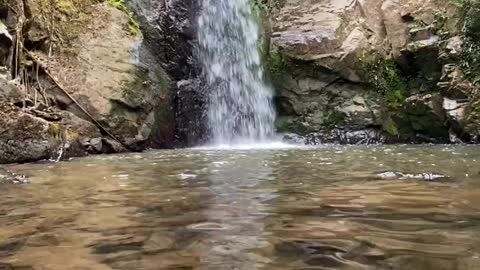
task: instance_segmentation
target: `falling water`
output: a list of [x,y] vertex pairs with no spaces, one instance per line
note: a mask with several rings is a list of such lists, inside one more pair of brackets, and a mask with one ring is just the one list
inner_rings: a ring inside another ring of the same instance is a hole
[[264,83],[260,55],[257,47],[258,35],[258,26],[252,16],[248,0],[204,0],[203,7],[199,19],[198,37],[200,46],[200,53],[210,90],[208,116],[208,122],[212,138],[212,143],[216,145],[227,145],[249,143],[263,143],[272,140],[274,129],[275,112],[272,105],[272,90]]

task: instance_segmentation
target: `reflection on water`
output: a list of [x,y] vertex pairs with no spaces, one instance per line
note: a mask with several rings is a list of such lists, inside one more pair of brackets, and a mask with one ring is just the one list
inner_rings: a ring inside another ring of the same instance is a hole
[[[411,270],[480,269],[480,146],[417,146],[339,147],[330,146],[315,149],[253,150],[218,151],[214,150],[192,150],[158,151],[136,154],[91,157],[62,163],[11,165],[9,170],[30,176],[32,183],[24,185],[0,184],[0,269],[213,269],[334,269]],[[432,181],[391,177],[393,173],[381,174],[387,171],[396,172],[399,176],[429,174],[449,176]]]

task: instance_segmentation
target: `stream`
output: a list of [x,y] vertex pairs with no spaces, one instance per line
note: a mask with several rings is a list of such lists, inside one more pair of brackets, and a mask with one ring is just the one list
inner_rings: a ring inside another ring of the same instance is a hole
[[8,165],[7,170],[28,176],[29,184],[0,183],[0,269],[36,269],[40,270],[67,269],[209,269],[348,269],[377,270],[398,269],[411,270],[480,269],[480,146],[417,145],[419,146],[325,146],[313,148],[239,150],[220,150],[198,149],[159,151],[78,158],[67,162]]

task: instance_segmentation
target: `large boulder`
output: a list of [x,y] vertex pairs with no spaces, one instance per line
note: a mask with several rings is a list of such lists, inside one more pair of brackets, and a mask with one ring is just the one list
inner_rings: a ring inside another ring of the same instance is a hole
[[[72,47],[68,53],[57,53],[47,61],[47,56],[40,51],[36,52],[36,57],[44,62],[50,73],[59,82],[63,89],[53,86],[49,88],[51,97],[57,106],[92,122],[98,121],[109,133],[114,135],[122,144],[133,150],[142,149],[149,146],[167,147],[173,145],[174,127],[174,117],[169,79],[158,62],[153,63],[149,60],[143,61],[144,54],[140,54],[142,39],[132,25],[132,19],[125,12],[111,6],[107,3],[99,3],[92,9],[92,13],[87,16],[91,19],[80,26],[79,34],[72,41]],[[70,95],[64,94],[64,90]],[[77,101],[72,100],[69,95]],[[85,109],[89,114],[84,113]]]
[[22,113],[16,107],[2,104],[0,110],[0,134],[2,134],[0,140],[0,163],[22,162],[33,161],[51,158],[62,142],[56,137],[57,129],[47,121],[29,114]]
[[0,103],[0,164],[5,163],[14,163],[34,161],[45,159],[53,159],[55,160],[67,158],[74,156],[82,156],[88,153],[99,153],[103,152],[102,137],[99,131],[93,124],[74,115],[68,112],[49,112],[33,110],[23,110],[9,103]]

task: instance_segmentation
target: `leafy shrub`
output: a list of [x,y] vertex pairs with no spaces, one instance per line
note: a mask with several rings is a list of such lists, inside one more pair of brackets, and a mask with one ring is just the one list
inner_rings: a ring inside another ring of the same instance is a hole
[[390,59],[382,59],[378,57],[366,63],[365,62],[366,81],[374,91],[383,96],[387,104],[390,109],[398,109],[402,104],[408,94],[408,87],[407,82],[403,77],[396,63]]

